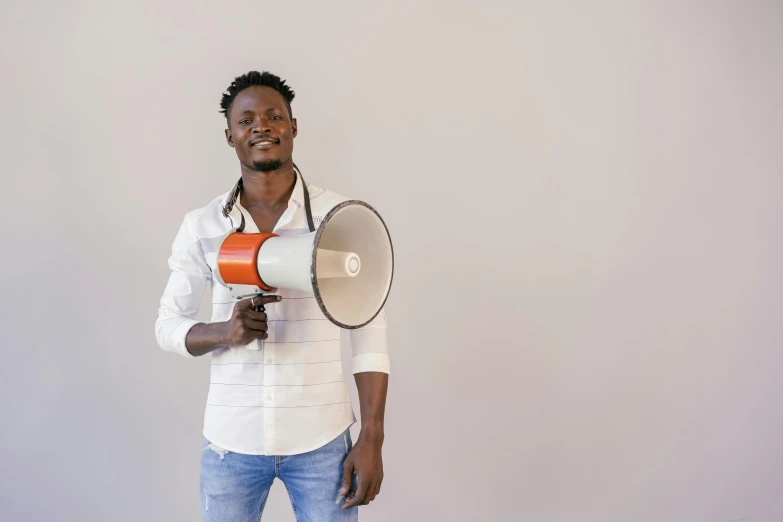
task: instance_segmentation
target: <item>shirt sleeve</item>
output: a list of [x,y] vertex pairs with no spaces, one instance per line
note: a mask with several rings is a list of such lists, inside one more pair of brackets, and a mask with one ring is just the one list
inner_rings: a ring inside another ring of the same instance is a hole
[[387,349],[387,317],[383,308],[372,321],[363,327],[349,330],[352,353],[352,368],[353,374],[365,372],[375,372],[390,373],[390,361]]
[[194,319],[198,312],[207,283],[211,281],[212,275],[196,236],[192,233],[189,222],[192,214],[187,214],[173,242],[171,255],[168,261],[171,273],[160,302],[159,315],[155,325],[155,331],[158,345],[164,350],[190,358],[196,357],[187,351],[185,344],[186,335],[193,326],[200,322]]

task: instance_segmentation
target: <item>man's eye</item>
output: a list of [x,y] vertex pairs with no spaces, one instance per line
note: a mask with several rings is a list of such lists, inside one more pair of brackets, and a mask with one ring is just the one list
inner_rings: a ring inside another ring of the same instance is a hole
[[247,119],[242,119],[244,120],[239,121],[239,124],[243,124],[248,123],[251,121]]
[[278,115],[274,115],[269,119],[282,119],[282,117]]

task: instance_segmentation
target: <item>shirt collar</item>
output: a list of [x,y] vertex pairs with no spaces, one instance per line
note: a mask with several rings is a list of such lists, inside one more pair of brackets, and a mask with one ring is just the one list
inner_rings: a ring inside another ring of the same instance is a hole
[[290,197],[289,206],[291,201],[298,205],[299,207],[304,208],[304,191],[302,185],[302,177],[298,171],[298,169],[295,169],[295,173],[296,177],[294,189]]
[[[304,208],[304,192],[302,182],[303,179],[297,168],[295,169],[296,179],[294,189],[289,199],[288,207],[294,204],[300,208]],[[242,213],[240,209],[240,197],[238,194],[236,202],[231,210],[228,214],[234,224],[233,226],[238,227],[242,219]],[[221,206],[224,207],[237,190],[238,180],[229,192],[224,195]],[[313,187],[308,187],[312,199],[313,194]]]

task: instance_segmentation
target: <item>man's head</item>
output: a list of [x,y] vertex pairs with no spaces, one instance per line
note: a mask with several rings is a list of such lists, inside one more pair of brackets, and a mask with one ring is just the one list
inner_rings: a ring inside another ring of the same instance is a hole
[[235,149],[240,162],[247,168],[257,171],[272,171],[292,162],[293,140],[297,133],[297,122],[292,116],[291,103],[296,93],[279,77],[268,72],[252,71],[235,79],[221,99],[221,113],[225,114],[228,127],[225,131],[228,144]]

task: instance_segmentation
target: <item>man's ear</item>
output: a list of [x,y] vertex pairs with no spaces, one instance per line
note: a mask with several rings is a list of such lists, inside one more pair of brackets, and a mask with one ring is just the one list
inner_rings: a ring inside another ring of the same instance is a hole
[[233,148],[234,146],[233,137],[230,129],[228,127],[225,131],[226,140],[229,146]]
[[294,118],[291,120],[292,132],[292,136],[295,137],[297,136],[297,122],[296,118]]

